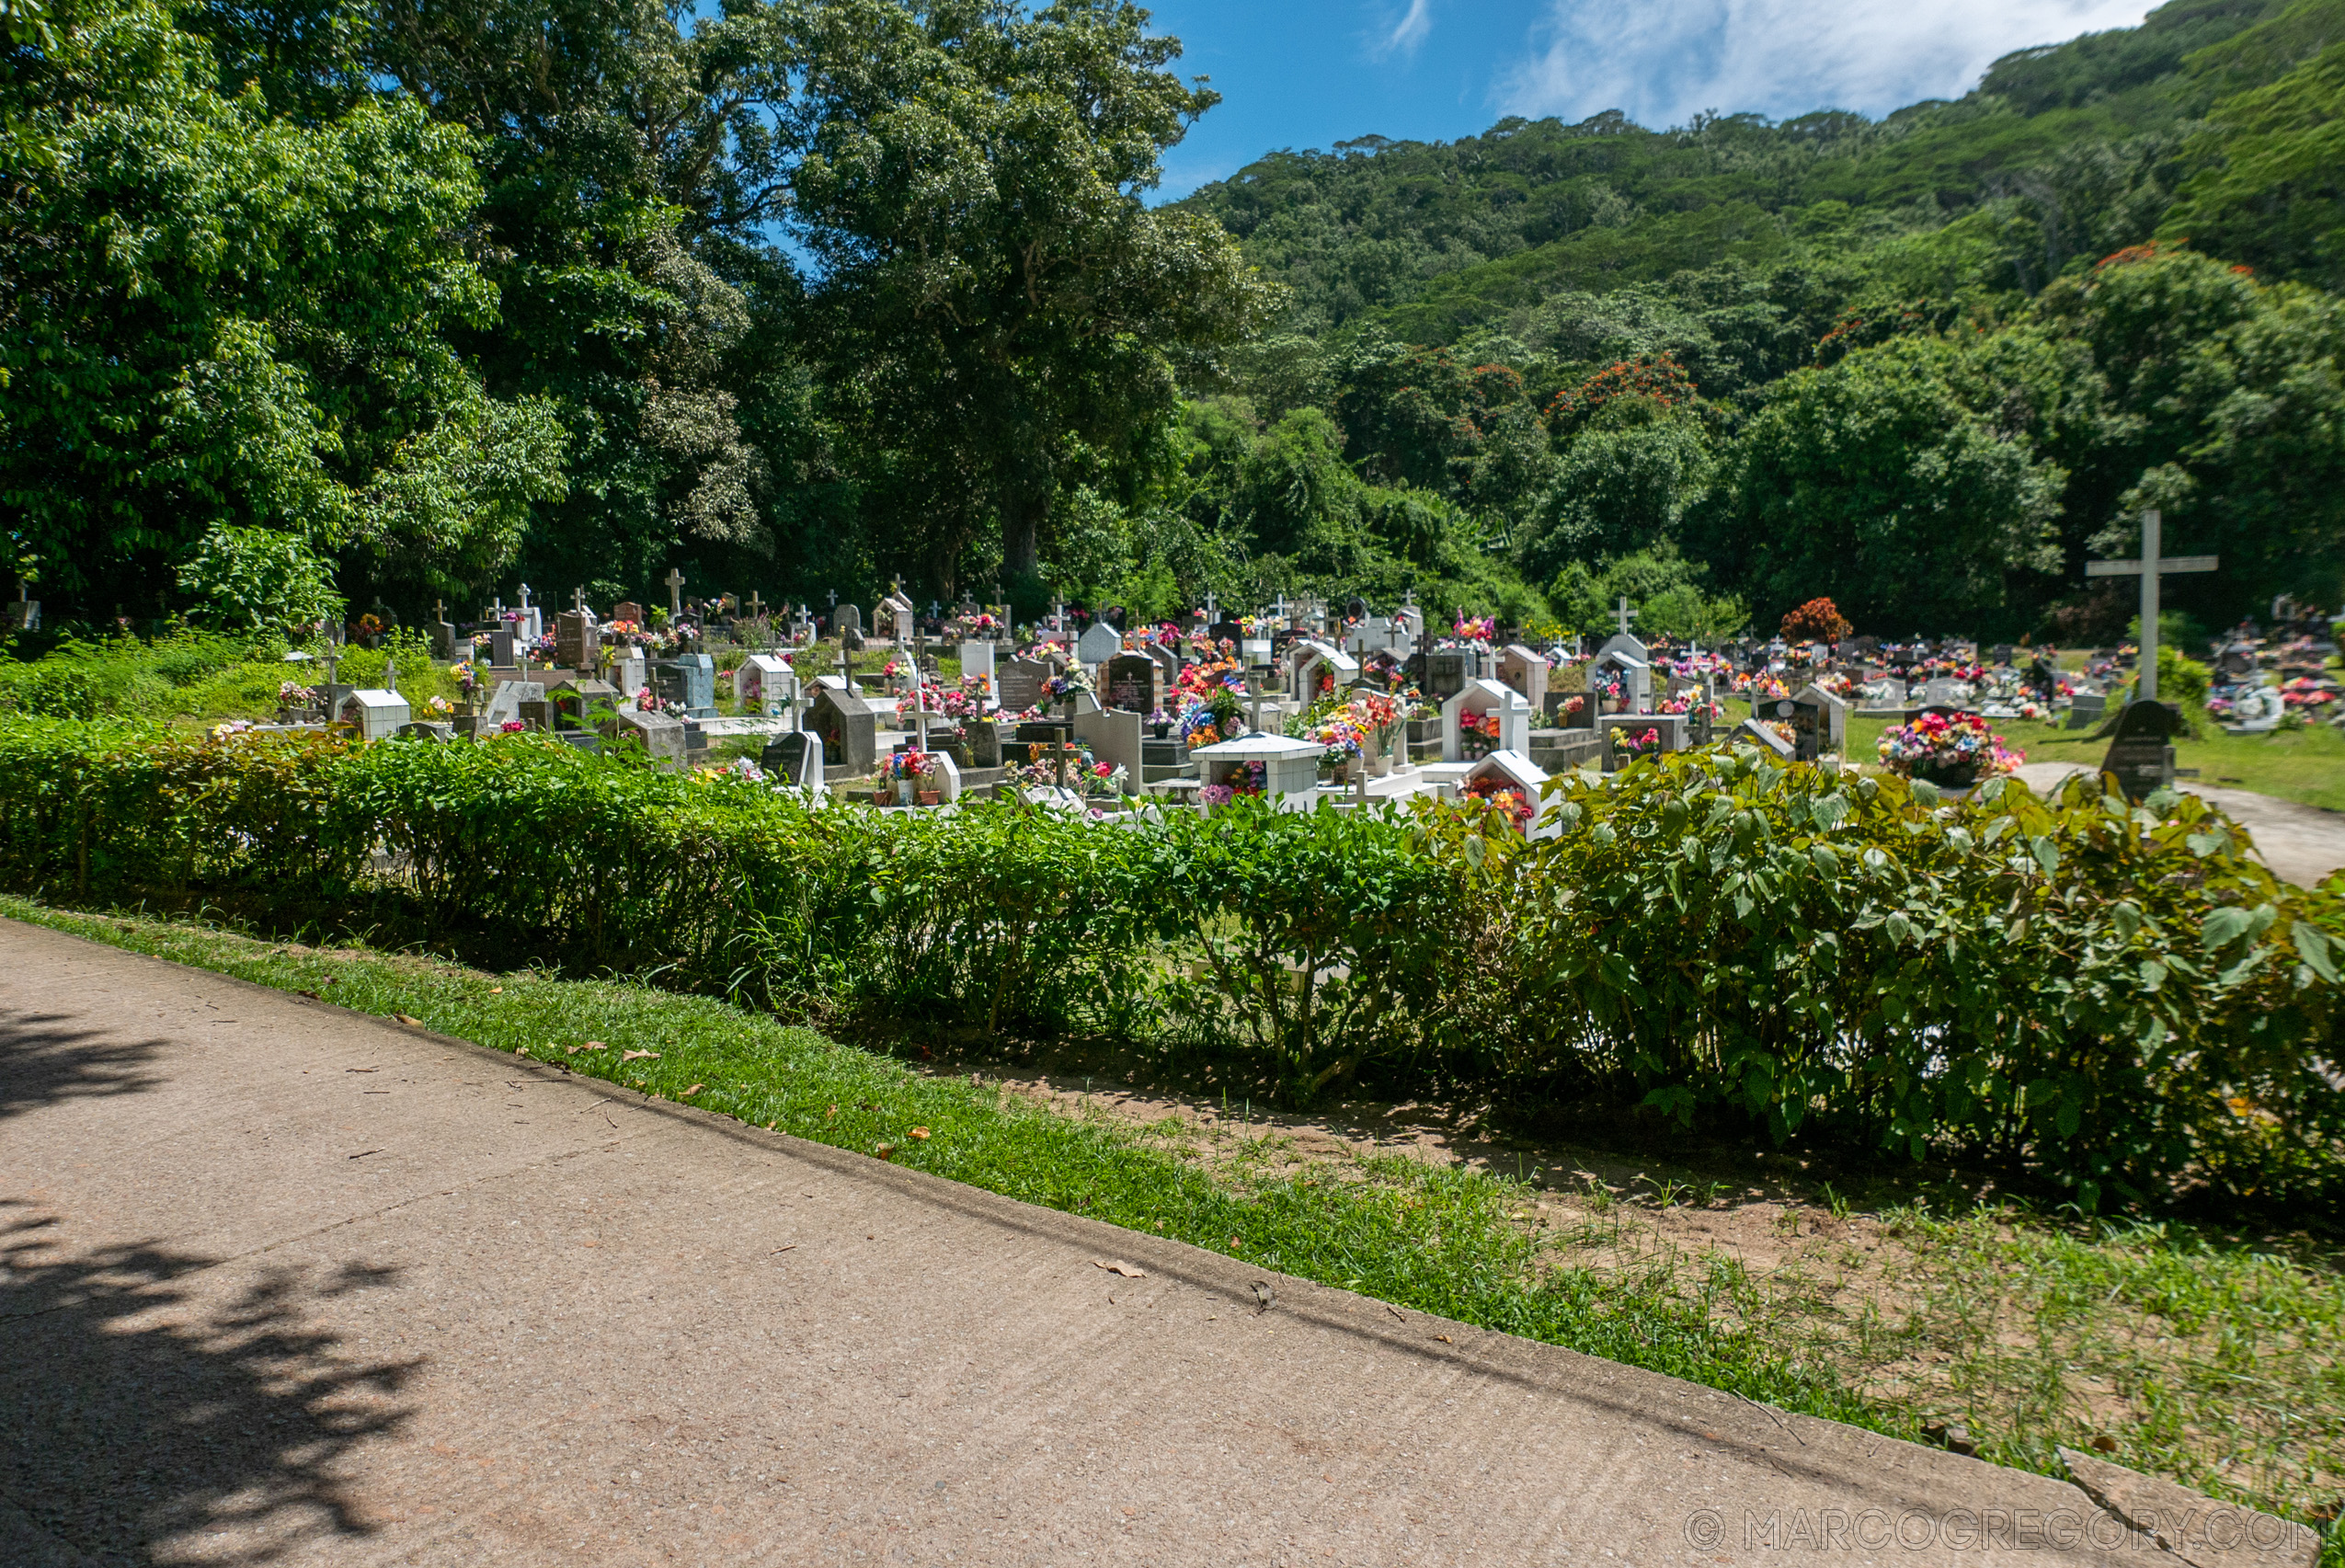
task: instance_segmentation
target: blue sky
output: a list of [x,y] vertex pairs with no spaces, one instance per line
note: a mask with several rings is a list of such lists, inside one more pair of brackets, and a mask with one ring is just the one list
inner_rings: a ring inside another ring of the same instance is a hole
[[1166,159],[1163,197],[1179,197],[1276,147],[1318,148],[1371,132],[1401,139],[1449,139],[1478,132],[1508,113],[1578,120],[1612,107],[1652,127],[1671,126],[1706,109],[1786,117],[1829,107],[1877,115],[1924,97],[1959,96],[2001,53],[2091,30],[2139,23],[2146,0],[1158,0],[1153,27],[1184,40],[1183,74],[1207,74],[1225,98]]

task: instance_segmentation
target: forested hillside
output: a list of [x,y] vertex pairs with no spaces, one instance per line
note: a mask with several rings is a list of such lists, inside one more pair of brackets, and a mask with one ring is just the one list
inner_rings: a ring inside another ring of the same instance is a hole
[[286,623],[379,602],[407,616],[533,584],[543,596],[644,597],[672,565],[699,590],[860,596],[897,575],[921,598],[1001,587],[1029,612],[1055,592],[1143,612],[1316,589],[1582,626],[1619,590],[1649,605],[1649,628],[1717,633],[1829,593],[1870,630],[2098,635],[2123,624],[2122,594],[2084,595],[2078,565],[2144,503],[2164,506],[2174,548],[2222,553],[2225,569],[2183,589],[2210,623],[2287,591],[2345,598],[2345,0],[2179,0],[2132,29],[2012,55],[1966,97],[1888,117],[1715,118],[1677,129],[1511,120],[1451,145],[1352,142],[1325,154],[1278,153],[1179,204],[1152,202],[1160,158],[1215,101],[1138,8],[1103,0],[1027,8],[904,0],[736,0],[703,14],[629,0],[291,0],[283,6],[10,3],[0,74],[0,525],[52,625]]
[[1439,494],[1470,515],[1570,623],[1588,616],[1606,559],[1631,590],[1678,577],[1767,615],[1824,591],[1882,631],[1960,625],[2087,635],[2122,627],[2122,594],[2081,598],[2078,568],[2098,537],[2145,503],[2161,503],[2190,548],[2222,552],[2227,571],[2181,589],[2205,616],[2229,618],[2281,589],[2338,601],[2345,515],[2333,493],[2345,467],[2337,298],[2345,269],[2345,4],[2330,0],[2175,0],[2141,26],[2010,55],[1962,100],[1917,104],[1879,121],[1825,112],[1779,124],[1736,116],[1652,132],[1607,113],[1578,125],[1511,120],[1458,143],[1346,143],[1329,154],[1278,152],[1190,200],[1239,237],[1249,258],[1288,291],[1287,309],[1219,391],[1286,447],[1323,438],[1363,476]]

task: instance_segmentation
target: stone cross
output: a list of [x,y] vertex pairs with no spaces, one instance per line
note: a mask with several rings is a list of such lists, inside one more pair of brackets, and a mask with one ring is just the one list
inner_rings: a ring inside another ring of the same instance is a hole
[[838,601],[838,595],[834,587],[827,592],[828,604],[834,614]]
[[1250,729],[1260,732],[1260,710],[1264,695],[1261,689],[1259,681],[1249,678],[1248,693],[1251,708]]
[[756,618],[761,614],[761,600],[757,590],[753,589],[749,599],[749,607],[751,617]]
[[671,620],[681,619],[682,614],[681,590],[686,579],[678,568],[672,566],[665,580],[670,591],[671,604]]
[[531,588],[525,581],[520,585],[520,607],[523,612],[527,612],[531,608],[530,600]]
[[2161,549],[2162,515],[2156,508],[2143,512],[2143,554],[2140,559],[2087,562],[2088,578],[2139,576],[2141,632],[2138,659],[2138,701],[2156,701],[2157,696],[2156,677],[2160,578],[2164,575],[2213,572],[2219,565],[2217,556],[2162,557]]
[[445,617],[444,607],[444,602],[435,599],[434,610],[435,613],[435,621],[444,621]]
[[384,690],[396,694],[396,670],[395,661],[386,660],[384,679]]
[[1630,610],[1627,604],[1625,596],[1619,596],[1616,612],[1619,624],[1619,634],[1624,636],[1630,634],[1630,622],[1636,618],[1637,612]]
[[1207,623],[1208,626],[1218,624],[1218,601],[1215,595],[1208,589],[1205,599]]
[[584,612],[586,609],[582,587],[574,588],[574,612]]

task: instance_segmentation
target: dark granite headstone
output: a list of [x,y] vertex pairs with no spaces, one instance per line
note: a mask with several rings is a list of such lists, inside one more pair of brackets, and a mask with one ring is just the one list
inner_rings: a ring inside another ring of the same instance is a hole
[[2172,765],[2171,738],[2183,727],[2179,709],[2155,700],[2137,700],[2128,704],[2120,717],[2101,771],[2114,776],[2128,800],[2137,803],[2165,784]]
[[1001,668],[998,678],[1000,704],[1006,713],[1021,713],[1038,705],[1041,700],[1043,684],[1054,673],[1049,665],[1040,661],[1013,658]]
[[621,601],[612,607],[612,620],[626,622],[639,627],[645,624],[645,612],[643,605],[636,601]]
[[1122,653],[1106,661],[1105,703],[1107,707],[1147,715],[1159,707],[1158,681],[1161,670],[1156,660],[1145,653]]
[[557,615],[555,625],[555,656],[557,663],[566,668],[590,672],[595,667],[600,639],[591,615],[578,612],[564,612]]
[[1468,681],[1474,678],[1478,661],[1475,653],[1466,649],[1435,649],[1424,654],[1424,676],[1419,690],[1427,700],[1438,704],[1464,690]]
[[822,744],[814,737],[802,732],[786,731],[769,739],[761,752],[760,766],[772,782],[796,787],[809,787],[820,781],[823,753]]

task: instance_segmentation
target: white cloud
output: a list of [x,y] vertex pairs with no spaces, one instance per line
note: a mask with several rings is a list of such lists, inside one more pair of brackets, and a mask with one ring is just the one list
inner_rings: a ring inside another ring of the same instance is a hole
[[1577,120],[1616,107],[1650,128],[1684,124],[1694,113],[1756,111],[1780,119],[1825,108],[1876,114],[1921,99],[1960,96],[2000,55],[2029,45],[2064,40],[2081,32],[2137,24],[2149,7],[2145,0],[1551,0],[1550,13],[1530,35],[1531,57],[1500,80],[1496,97],[1509,112]]
[[1431,0],[1411,0],[1407,12],[1376,44],[1372,52],[1378,59],[1396,54],[1412,55],[1430,33],[1432,27]]

